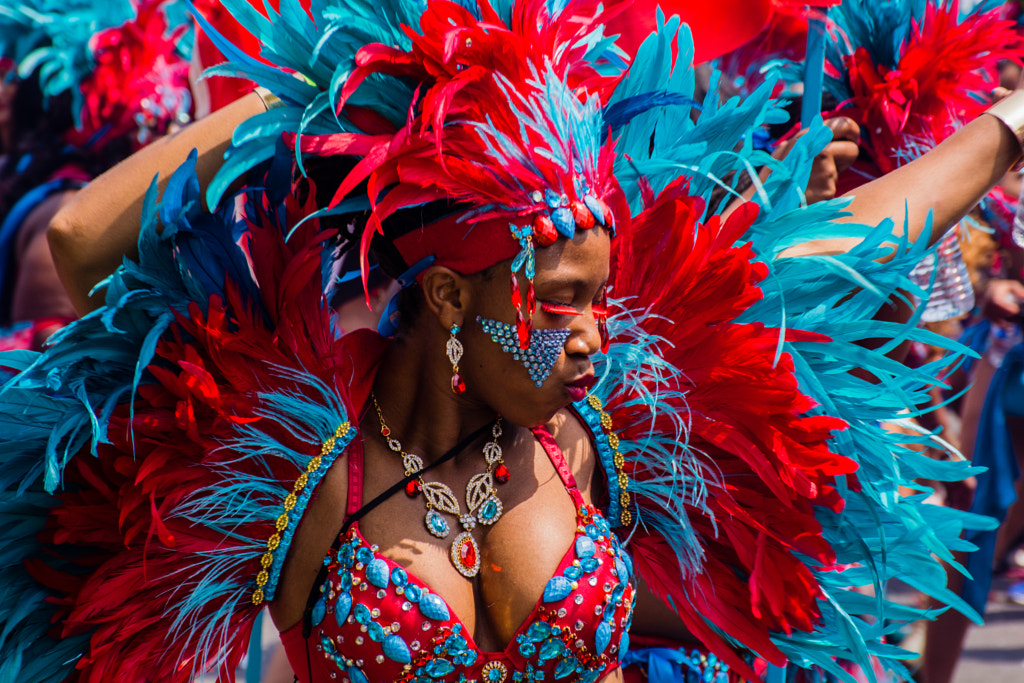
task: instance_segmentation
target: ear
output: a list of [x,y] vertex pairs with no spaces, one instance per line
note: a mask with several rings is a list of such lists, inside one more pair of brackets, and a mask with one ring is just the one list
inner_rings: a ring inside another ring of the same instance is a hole
[[472,296],[472,291],[469,279],[444,266],[434,266],[425,271],[421,283],[421,287],[424,293],[426,305],[446,331],[453,325],[464,325],[465,314]]

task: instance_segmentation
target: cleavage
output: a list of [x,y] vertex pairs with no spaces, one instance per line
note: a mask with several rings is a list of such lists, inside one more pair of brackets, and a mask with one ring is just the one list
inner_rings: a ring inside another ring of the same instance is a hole
[[[446,539],[437,539],[428,533],[423,521],[426,510],[422,496],[411,498],[399,493],[366,515],[360,522],[360,531],[368,542],[379,546],[381,555],[395,562],[445,600],[454,617],[460,620],[479,648],[484,651],[495,652],[503,650],[533,613],[547,583],[574,542],[577,522],[573,500],[541,448],[532,439],[528,442],[536,448],[532,472],[527,471],[528,456],[514,459],[519,463],[513,470],[513,482],[497,487],[505,511],[502,517],[492,528],[478,526],[474,533],[481,548],[481,568],[478,576],[469,581],[455,570],[448,555],[451,543],[461,528],[455,518],[446,516],[453,530]],[[464,489],[451,486],[464,507]],[[376,487],[367,472],[368,492]],[[433,473],[429,473],[427,479],[442,480]]]

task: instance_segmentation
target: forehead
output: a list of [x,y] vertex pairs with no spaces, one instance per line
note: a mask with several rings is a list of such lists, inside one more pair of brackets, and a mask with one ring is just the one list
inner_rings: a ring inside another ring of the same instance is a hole
[[610,250],[610,236],[605,230],[597,229],[577,230],[573,239],[560,239],[550,246],[536,250],[536,272],[535,285],[557,286],[562,285],[568,286],[583,285],[598,287],[607,281],[609,274]]

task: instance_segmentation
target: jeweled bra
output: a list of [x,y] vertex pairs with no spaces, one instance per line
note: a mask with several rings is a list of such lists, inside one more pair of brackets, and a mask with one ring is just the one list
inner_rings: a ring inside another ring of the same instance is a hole
[[[502,652],[482,652],[444,600],[365,540],[354,523],[342,537],[340,546],[325,558],[328,572],[312,614],[313,631],[307,645],[298,626],[282,633],[282,639],[299,676],[311,675],[315,682],[334,680],[362,683],[385,681],[443,682],[466,681],[542,681],[593,682],[615,669],[628,647],[628,631],[634,598],[631,563],[600,512],[584,503],[553,439],[540,429],[537,434],[576,506],[577,533],[553,577],[547,582],[541,599]],[[348,457],[361,461],[361,448],[355,446]],[[307,646],[312,651],[308,665],[302,652]]]

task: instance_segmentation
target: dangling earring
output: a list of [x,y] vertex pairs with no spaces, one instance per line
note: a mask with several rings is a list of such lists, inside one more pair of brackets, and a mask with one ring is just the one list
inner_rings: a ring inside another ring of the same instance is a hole
[[456,336],[460,329],[457,324],[453,324],[450,329],[450,337],[446,345],[446,353],[448,358],[452,365],[452,374],[451,386],[453,393],[460,394],[464,392],[466,388],[464,382],[459,373],[459,361],[463,354],[463,346]]

